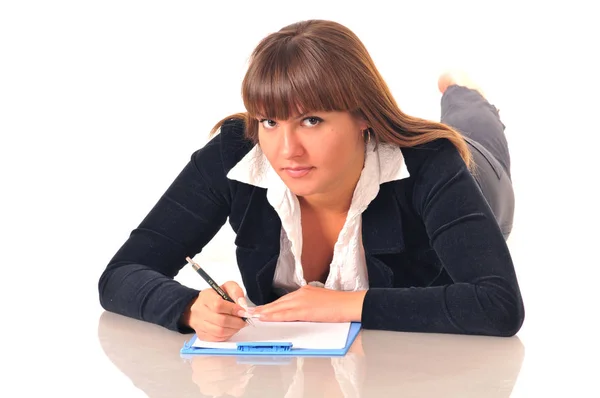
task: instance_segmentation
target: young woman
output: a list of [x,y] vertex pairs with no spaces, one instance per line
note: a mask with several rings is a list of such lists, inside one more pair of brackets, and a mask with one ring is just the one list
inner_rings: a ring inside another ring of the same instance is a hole
[[[251,312],[264,321],[361,321],[364,328],[403,331],[513,336],[524,321],[524,307],[506,239],[511,231],[514,201],[510,179],[510,160],[502,123],[495,107],[489,104],[478,89],[458,75],[443,75],[438,82],[443,95],[441,123],[416,118],[402,113],[361,41],[347,28],[333,21],[311,20],[289,25],[263,39],[255,49],[241,88],[246,112],[226,117],[214,126],[211,142],[192,154],[192,158],[111,260],[99,280],[100,302],[105,309],[183,332],[196,332],[202,340],[226,340],[246,324],[241,318]],[[226,302],[211,289],[198,292],[173,280],[178,271],[212,239],[228,219],[236,235],[237,261],[248,297],[258,307],[248,308],[241,289],[234,281],[223,284],[236,303]]]

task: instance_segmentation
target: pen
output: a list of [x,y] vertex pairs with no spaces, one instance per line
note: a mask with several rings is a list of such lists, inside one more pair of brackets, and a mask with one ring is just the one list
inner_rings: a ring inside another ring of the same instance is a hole
[[[186,258],[187,262],[191,264],[194,269],[223,299],[230,302],[235,303],[233,299],[200,267],[200,265],[195,262],[188,256]],[[242,319],[248,323],[248,324],[253,325],[253,324],[249,318],[242,317]]]

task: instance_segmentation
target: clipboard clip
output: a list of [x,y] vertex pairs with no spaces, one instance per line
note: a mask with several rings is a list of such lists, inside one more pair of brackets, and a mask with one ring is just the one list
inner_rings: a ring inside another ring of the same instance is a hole
[[191,348],[193,345],[194,338],[193,338],[189,340],[186,340],[184,343],[181,351],[187,350]]
[[237,351],[242,352],[274,352],[272,353],[288,352],[292,350],[292,343],[280,342],[237,342]]

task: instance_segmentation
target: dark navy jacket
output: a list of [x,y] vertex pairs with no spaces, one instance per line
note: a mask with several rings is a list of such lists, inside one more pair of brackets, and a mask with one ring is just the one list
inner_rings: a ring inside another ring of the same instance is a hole
[[[410,177],[382,184],[379,193],[362,215],[362,232],[370,287],[365,296],[361,320],[364,328],[419,332],[455,333],[512,336],[520,329],[524,319],[524,308],[509,249],[491,210],[471,174],[454,146],[448,140],[443,139],[413,148],[401,148]],[[268,202],[265,189],[228,179],[226,175],[254,146],[244,138],[244,127],[241,121],[229,120],[209,143],[194,153],[189,162],[111,260],[99,280],[100,303],[107,310],[154,323],[179,332],[193,332],[179,324],[182,313],[199,291],[181,285],[172,279],[186,263],[185,256],[194,257],[212,239],[228,219],[236,235],[237,261],[249,298],[258,305],[277,299],[272,290],[272,283],[279,252],[281,225],[278,215]]]

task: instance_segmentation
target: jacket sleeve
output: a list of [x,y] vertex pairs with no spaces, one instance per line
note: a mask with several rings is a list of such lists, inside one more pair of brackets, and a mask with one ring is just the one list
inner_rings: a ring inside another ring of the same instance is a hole
[[362,319],[365,328],[420,332],[471,334],[501,336],[512,336],[520,329],[524,320],[524,307],[510,252],[492,212],[471,174],[456,149],[449,141],[443,140],[442,145],[434,149],[417,172],[413,194],[413,205],[424,225],[431,245],[453,282],[444,286],[370,289],[365,296]]
[[230,210],[230,196],[222,162],[221,150],[222,132],[211,139],[205,146],[193,153],[190,160],[153,207],[112,258],[100,277],[98,286],[101,306],[106,310],[163,326],[171,330],[188,333],[193,331],[179,324],[181,316],[192,299],[197,296],[198,291],[184,286],[173,279],[186,263],[185,256],[195,256],[216,234],[226,221]]

